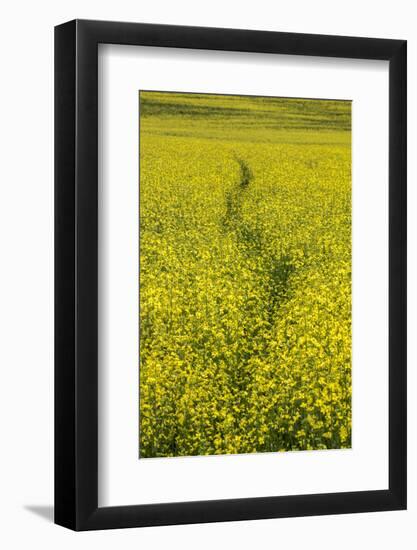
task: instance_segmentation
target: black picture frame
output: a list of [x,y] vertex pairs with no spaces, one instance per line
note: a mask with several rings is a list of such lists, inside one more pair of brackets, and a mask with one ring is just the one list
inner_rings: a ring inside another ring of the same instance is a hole
[[[55,27],[55,523],[76,530],[87,530],[177,524],[394,510],[406,509],[406,41],[212,28],[206,28],[79,20],[75,20]],[[247,52],[380,60],[389,60],[389,489],[382,490],[173,503],[110,507],[98,506],[98,216],[98,45],[103,43]]]

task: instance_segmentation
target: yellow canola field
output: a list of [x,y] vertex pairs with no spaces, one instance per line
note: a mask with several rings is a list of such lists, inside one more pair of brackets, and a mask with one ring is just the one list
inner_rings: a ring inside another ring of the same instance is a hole
[[141,92],[140,101],[140,457],[158,457],[344,448],[351,447],[351,161],[350,102]]

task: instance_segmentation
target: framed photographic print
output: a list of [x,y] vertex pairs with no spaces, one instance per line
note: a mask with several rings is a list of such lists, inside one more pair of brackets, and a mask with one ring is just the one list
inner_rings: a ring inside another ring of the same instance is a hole
[[406,41],[394,40],[76,20],[55,28],[55,320],[55,523],[76,530],[83,530],[393,510],[406,508]]

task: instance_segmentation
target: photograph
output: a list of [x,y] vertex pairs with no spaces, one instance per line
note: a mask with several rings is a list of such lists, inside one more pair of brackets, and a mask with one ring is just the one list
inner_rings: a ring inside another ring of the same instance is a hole
[[236,95],[140,90],[139,95],[139,423],[139,459],[150,458],[349,449],[352,444],[352,203],[352,100]]
[[[397,33],[326,34],[239,27],[233,10],[232,27],[102,20],[71,20],[55,27],[54,197],[55,243],[54,522],[67,528],[82,531],[398,511],[407,509],[407,37]],[[340,524],[335,521],[327,541],[340,540]],[[302,543],[311,546],[312,532],[307,529]],[[405,537],[414,524],[409,515]]]
[[393,3],[364,2],[338,6],[329,0],[287,2],[168,1],[132,2],[23,0],[3,4],[1,113],[4,151],[0,164],[1,286],[1,443],[0,550],[86,550],[261,550],[270,546],[298,550],[361,550],[370,541],[371,550],[417,549],[417,268],[417,154],[417,91],[417,42],[415,4],[403,0]]

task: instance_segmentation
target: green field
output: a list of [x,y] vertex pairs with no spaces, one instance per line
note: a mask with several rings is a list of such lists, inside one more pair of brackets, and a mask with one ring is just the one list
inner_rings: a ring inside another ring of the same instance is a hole
[[345,448],[351,447],[351,102],[341,101],[140,92],[140,457],[154,457]]

